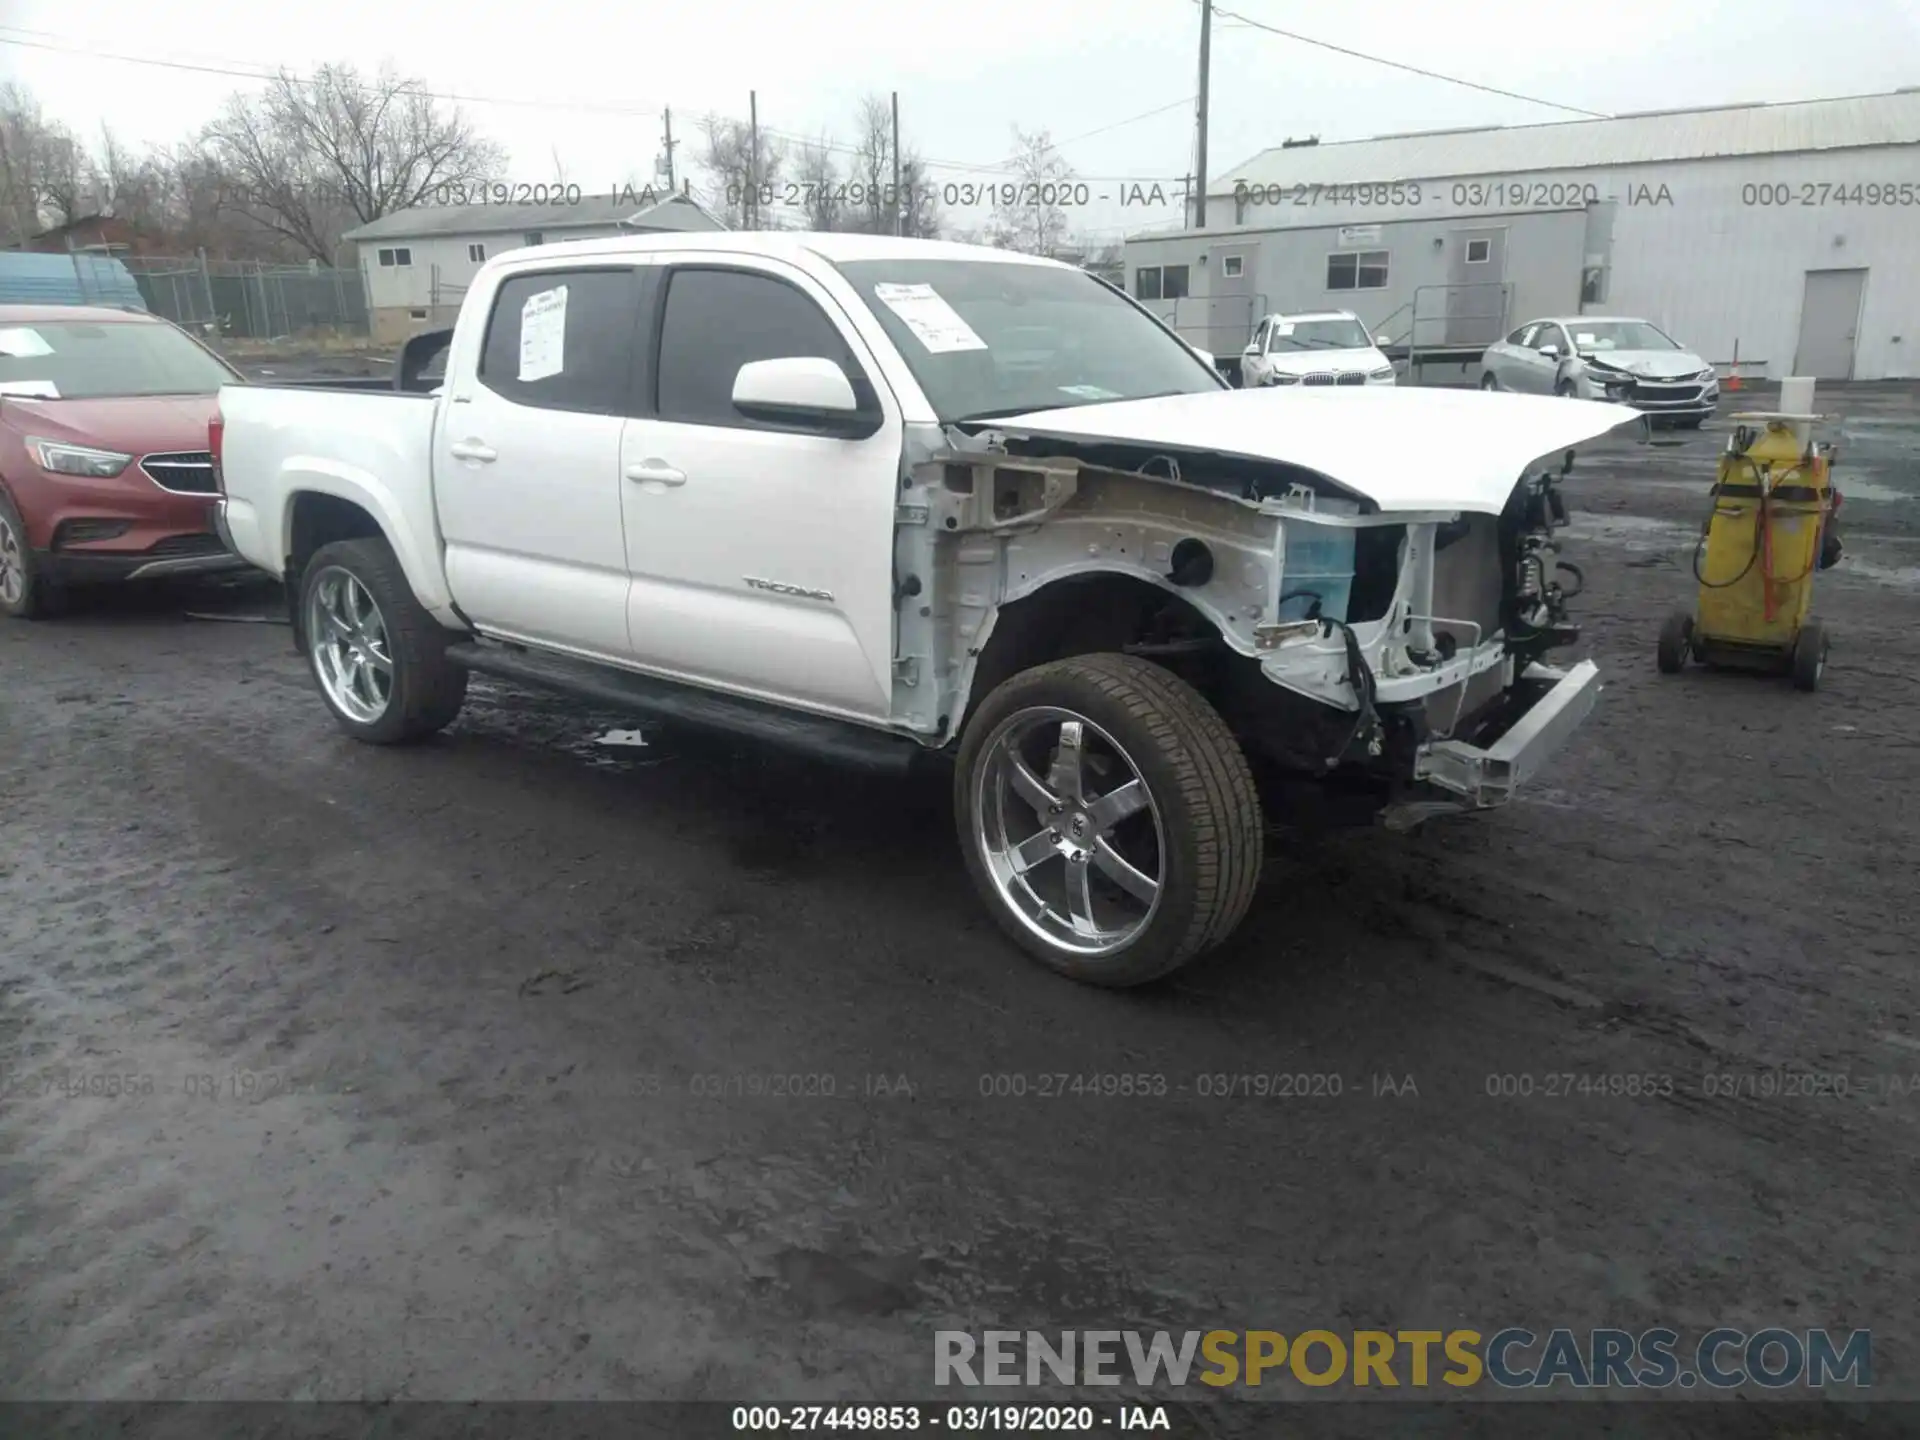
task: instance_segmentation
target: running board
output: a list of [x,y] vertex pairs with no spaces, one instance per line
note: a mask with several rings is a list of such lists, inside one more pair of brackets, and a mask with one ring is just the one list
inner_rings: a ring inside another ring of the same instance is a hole
[[884,774],[904,775],[927,749],[905,737],[740,698],[692,688],[585,661],[531,652],[502,642],[460,641],[447,647],[447,657],[470,671],[571,695],[597,705],[738,736],[836,764]]

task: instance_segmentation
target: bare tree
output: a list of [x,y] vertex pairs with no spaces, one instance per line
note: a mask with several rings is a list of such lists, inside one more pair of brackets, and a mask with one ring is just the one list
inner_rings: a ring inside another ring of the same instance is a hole
[[569,170],[561,160],[557,145],[550,146],[550,158],[552,167],[550,183],[557,184],[564,189],[569,184],[570,178]]
[[420,81],[400,78],[388,69],[367,80],[351,65],[326,65],[306,82],[284,71],[258,95],[235,94],[205,133],[206,145],[225,174],[233,207],[267,230],[285,236],[321,263],[333,263],[344,229],[496,179],[505,161],[501,148],[481,136],[457,109],[443,110]]
[[45,117],[32,93],[15,81],[0,87],[0,205],[3,209],[6,242],[25,241],[49,226],[69,223],[85,215],[94,190],[92,168],[83,146],[66,126]]
[[851,166],[858,222],[852,227],[869,234],[893,234],[896,198],[893,187],[893,132],[891,104],[887,98],[871,93],[859,100],[856,116],[856,134]]
[[763,129],[759,132],[756,156],[753,131],[747,122],[711,115],[701,120],[703,142],[698,159],[706,177],[704,199],[709,209],[722,216],[731,228],[777,228],[776,218],[769,213],[775,202],[783,198],[782,174],[786,157],[784,148]]
[[1014,126],[1015,150],[1009,201],[994,205],[991,227],[995,245],[1037,255],[1050,256],[1064,243],[1068,227],[1068,215],[1058,196],[1059,189],[1073,180],[1075,172],[1055,150],[1049,132],[1028,133]]
[[151,150],[138,155],[117,138],[109,127],[102,125],[100,143],[92,163],[99,198],[98,211],[124,221],[136,238],[157,239],[168,235],[177,220],[174,203],[176,182],[165,153]]
[[908,237],[933,239],[942,236],[943,218],[935,187],[925,164],[917,154],[903,145],[900,169],[903,213],[900,233]]
[[800,146],[794,161],[792,180],[799,191],[807,229],[814,231],[833,231],[847,228],[849,206],[845,179],[824,137],[820,142]]

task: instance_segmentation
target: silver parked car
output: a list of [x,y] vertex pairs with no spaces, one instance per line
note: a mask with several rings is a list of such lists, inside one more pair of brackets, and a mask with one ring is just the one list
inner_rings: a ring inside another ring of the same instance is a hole
[[1701,356],[1683,347],[1650,322],[1633,318],[1577,316],[1536,320],[1520,327],[1484,352],[1480,388],[1623,402],[1656,419],[1666,419],[1686,428],[1697,428],[1716,408],[1719,396],[1717,373]]

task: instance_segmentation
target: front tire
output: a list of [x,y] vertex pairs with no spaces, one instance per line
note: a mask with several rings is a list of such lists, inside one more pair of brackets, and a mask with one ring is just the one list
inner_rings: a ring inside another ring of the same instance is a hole
[[445,655],[451,636],[421,606],[384,537],[333,542],[315,553],[302,576],[300,612],[309,665],[323,698],[346,734],[366,743],[388,745],[416,742],[445,728],[456,717],[464,701],[468,674]]
[[0,614],[21,619],[48,618],[65,610],[66,592],[37,564],[27,537],[26,527],[9,496],[0,491]]
[[1236,740],[1208,701],[1178,677],[1139,658],[1108,653],[1055,661],[1015,675],[985,697],[965,729],[956,768],[955,809],[961,847],[974,885],[1003,930],[1033,958],[1074,980],[1109,987],[1135,986],[1163,977],[1226,939],[1244,917],[1259,879],[1265,831],[1252,773]]
[[1480,390],[1491,392],[1497,391],[1499,387],[1497,380],[1493,373],[1489,372],[1483,374],[1480,384]]

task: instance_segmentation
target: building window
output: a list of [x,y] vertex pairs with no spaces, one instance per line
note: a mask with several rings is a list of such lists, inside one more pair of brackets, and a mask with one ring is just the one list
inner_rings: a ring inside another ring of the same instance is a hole
[[1467,243],[1465,262],[1469,264],[1489,263],[1491,258],[1491,240],[1486,238],[1470,239]]
[[1189,267],[1184,265],[1177,266],[1169,265],[1162,268],[1162,299],[1177,299],[1189,297]]
[[378,251],[377,260],[381,268],[405,268],[411,266],[411,252],[409,247],[400,247],[396,248],[383,248]]
[[1587,266],[1583,272],[1581,300],[1583,304],[1604,304],[1607,299],[1607,269],[1603,266]]
[[1162,298],[1162,273],[1160,267],[1141,267],[1136,270],[1135,291],[1135,298],[1143,300],[1158,300]]
[[1223,258],[1223,278],[1237,278],[1243,276],[1243,257],[1238,255],[1230,255]]
[[469,261],[475,263],[484,263],[486,256],[484,243],[468,243],[467,250]]
[[543,242],[543,233],[538,231],[526,233],[525,238],[526,246],[540,246]]
[[1328,256],[1326,289],[1330,291],[1345,290],[1373,290],[1386,288],[1388,283],[1388,252],[1381,251],[1335,253]]
[[425,321],[428,317],[428,312],[423,309],[413,309],[409,311],[410,319]]

